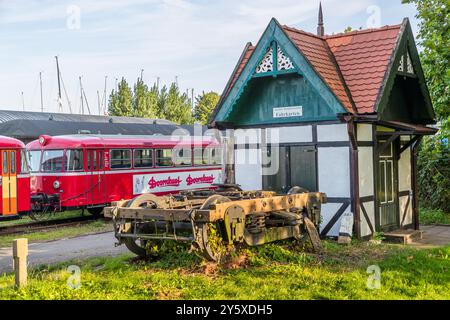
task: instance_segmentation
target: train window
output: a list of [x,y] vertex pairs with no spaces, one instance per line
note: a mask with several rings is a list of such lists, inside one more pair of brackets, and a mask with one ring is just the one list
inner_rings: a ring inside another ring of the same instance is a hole
[[198,148],[194,148],[194,164],[197,165],[206,165],[207,163],[204,158],[204,149]]
[[4,174],[8,174],[9,170],[8,172],[8,155],[7,151],[3,151],[3,172]]
[[15,174],[16,170],[16,155],[15,151],[11,151],[10,154],[10,166],[11,174]]
[[64,155],[64,150],[47,150],[43,152],[41,166],[41,170],[45,172],[60,172],[62,171]]
[[209,164],[214,165],[221,165],[222,163],[222,149],[220,148],[208,148],[209,151],[207,152],[210,156],[209,160]]
[[83,151],[74,149],[75,150],[66,150],[66,156],[65,171],[79,171],[83,170]]
[[31,172],[39,172],[40,168],[41,158],[41,151],[39,150],[32,150],[27,152],[29,166]]
[[104,162],[103,154],[103,150],[100,150],[99,153],[99,169],[102,170],[103,170],[103,160]]
[[173,162],[172,157],[173,152],[172,149],[160,149],[156,150],[156,165],[160,167],[169,167],[173,166]]
[[25,174],[30,172],[30,166],[28,161],[27,154],[25,150],[21,150],[20,156],[21,162],[21,173]]
[[131,168],[131,150],[114,149],[116,150],[110,150],[111,160],[111,169],[124,169]]
[[188,166],[192,165],[192,152],[190,148],[176,148],[178,149],[174,149],[174,161],[175,165],[180,166]]
[[153,167],[153,150],[151,149],[138,149],[134,150],[134,167],[137,168],[148,168]]

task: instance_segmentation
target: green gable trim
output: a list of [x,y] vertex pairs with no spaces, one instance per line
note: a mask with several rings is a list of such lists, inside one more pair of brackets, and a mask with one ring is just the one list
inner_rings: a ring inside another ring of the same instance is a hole
[[[262,59],[261,59],[256,68],[261,64],[264,58],[271,48],[272,50],[272,57],[273,71],[261,73],[257,73],[256,69],[253,75],[254,78],[263,77],[272,77],[276,78],[277,76],[282,75],[293,73],[300,73],[298,69],[293,62],[294,68],[287,70],[279,70],[278,67],[278,48],[280,48],[282,52],[286,55],[284,52],[283,48],[275,41],[277,40],[273,40],[270,45],[266,50],[266,54],[264,54]],[[288,58],[292,61],[291,56],[287,55]]]
[[[417,80],[423,97],[426,109],[425,111],[428,115],[428,123],[434,123],[435,115],[428,89],[422,67],[421,67],[419,55],[415,42],[414,36],[408,19],[405,19],[401,28],[397,45],[393,52],[393,56],[386,75],[385,83],[380,92],[376,109],[377,112],[380,118],[387,112],[392,113],[387,109],[389,105],[389,100],[392,96],[392,92],[398,76],[407,77]],[[408,74],[398,71],[402,55],[406,54],[406,52],[409,52],[415,75]]]
[[312,67],[309,62],[290,39],[286,35],[282,28],[276,20],[272,19],[262,36],[253,53],[230,92],[222,104],[214,120],[217,122],[227,122],[231,112],[247,87],[254,74],[256,68],[264,57],[272,42],[275,41],[290,58],[296,68],[322,98],[327,106],[332,109],[334,114],[347,113],[344,107]]

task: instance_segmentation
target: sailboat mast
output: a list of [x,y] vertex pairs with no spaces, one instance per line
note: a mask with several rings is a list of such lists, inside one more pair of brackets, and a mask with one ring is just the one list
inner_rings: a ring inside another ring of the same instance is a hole
[[41,105],[41,111],[42,113],[44,108],[43,105],[43,93],[42,78],[42,72],[39,72],[40,87],[40,91]]
[[59,112],[62,112],[62,101],[61,86],[60,71],[59,67],[58,56],[55,56],[57,69],[58,88],[58,100]]

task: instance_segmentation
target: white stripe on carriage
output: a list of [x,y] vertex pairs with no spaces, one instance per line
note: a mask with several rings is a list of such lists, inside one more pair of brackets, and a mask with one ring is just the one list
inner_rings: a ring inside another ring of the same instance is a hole
[[137,174],[143,174],[154,173],[156,174],[168,172],[186,172],[190,171],[194,172],[209,171],[218,170],[222,170],[222,167],[210,166],[212,167],[194,167],[194,169],[191,167],[181,168],[183,167],[173,168],[162,168],[142,170],[121,170],[103,171],[81,172],[69,172],[51,173],[53,172],[44,173],[40,172],[32,173],[31,176],[41,177],[48,176],[55,176],[59,177],[70,176],[84,176],[100,174],[105,174],[109,175],[114,174],[128,174],[132,173]]

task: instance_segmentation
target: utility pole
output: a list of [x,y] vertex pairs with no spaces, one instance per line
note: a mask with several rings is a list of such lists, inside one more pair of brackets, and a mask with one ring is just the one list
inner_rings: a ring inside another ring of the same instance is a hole
[[59,112],[62,112],[62,107],[63,109],[62,103],[61,86],[60,72],[59,65],[58,56],[55,56],[57,69],[58,88],[58,100]]
[[40,93],[41,107],[41,111],[42,113],[44,108],[43,105],[43,93],[42,78],[42,72],[39,72],[40,88]]
[[192,88],[191,91],[191,98],[192,96],[191,100],[192,98],[191,104],[192,102],[192,111],[194,112],[195,107],[194,102],[194,88]]

